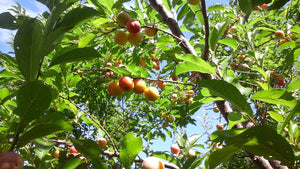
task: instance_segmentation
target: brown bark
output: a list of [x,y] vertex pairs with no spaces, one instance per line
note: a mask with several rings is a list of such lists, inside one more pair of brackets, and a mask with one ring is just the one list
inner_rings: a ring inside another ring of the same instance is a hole
[[[194,48],[193,47],[185,37],[181,31],[177,22],[171,13],[164,6],[162,2],[162,0],[149,0],[151,5],[159,14],[162,18],[163,22],[166,23],[173,34],[178,37],[177,39],[182,49],[185,53],[190,53],[196,56],[196,53]],[[286,166],[281,166],[280,163],[274,162],[275,161],[270,161],[270,162],[262,157],[257,156],[251,153],[248,153],[250,157],[259,169],[288,169],[283,167],[285,167]],[[206,7],[205,0],[201,0],[201,4],[202,8],[201,10],[204,18],[205,38],[205,46],[204,50],[202,54],[202,58],[207,61],[209,54],[209,43],[208,45],[209,37],[209,29],[208,18],[206,12]],[[222,115],[227,122],[228,122],[228,114],[232,112],[230,105],[227,101],[217,101],[216,103]],[[249,121],[249,122],[241,124],[239,124],[235,127],[242,128],[249,127],[253,126],[253,123]],[[201,74],[202,79],[211,79],[211,77],[206,74]]]

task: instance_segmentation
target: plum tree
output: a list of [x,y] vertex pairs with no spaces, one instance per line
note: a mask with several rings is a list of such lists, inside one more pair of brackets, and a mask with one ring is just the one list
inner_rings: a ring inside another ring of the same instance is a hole
[[[247,2],[230,0],[228,5],[210,3],[203,0],[164,0],[162,4],[159,0],[136,0],[134,4],[123,0],[115,1],[96,0],[82,1],[70,1],[46,0],[38,2],[48,8],[46,12],[33,19],[19,6],[0,14],[0,32],[4,29],[14,30],[11,43],[13,48],[0,51],[0,143],[0,152],[13,151],[20,153],[25,162],[25,168],[59,168],[72,164],[72,168],[129,168],[134,165],[138,168],[147,166],[143,155],[160,156],[164,161],[163,165],[158,162],[156,166],[173,169],[184,168],[228,168],[228,161],[243,161],[244,168],[253,168],[254,164],[260,167],[280,165],[280,168],[299,168],[299,133],[299,91],[299,8],[298,1],[271,1],[266,11],[264,6],[267,1],[248,0]],[[157,143],[155,139],[176,141],[181,149],[176,155],[169,152],[169,146],[162,146],[163,149],[153,150]],[[105,136],[110,147],[102,148],[98,142],[98,136]],[[199,147],[203,147],[203,153],[190,158],[189,151],[199,152]],[[190,136],[190,125],[196,125],[199,129]],[[223,126],[216,129],[212,126],[215,120]],[[60,159],[55,158],[60,148],[67,149],[60,152]],[[73,144],[80,152],[69,149]],[[274,32],[278,29],[284,29],[278,35]],[[224,151],[217,151],[223,143]],[[240,152],[244,153],[242,157],[236,157]],[[204,141],[198,139],[202,133]]]

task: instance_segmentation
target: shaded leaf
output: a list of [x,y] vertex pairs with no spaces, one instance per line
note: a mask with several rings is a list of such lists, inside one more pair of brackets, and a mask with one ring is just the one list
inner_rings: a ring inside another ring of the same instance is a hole
[[73,9],[64,16],[62,20],[57,26],[56,28],[60,27],[63,28],[67,29],[71,29],[78,24],[83,21],[97,15],[102,17],[105,16],[94,9],[89,7],[78,7],[74,9]]
[[57,144],[54,142],[45,141],[44,139],[35,139],[34,142],[35,147],[34,148],[35,155],[40,159],[44,158],[52,147]]
[[14,47],[16,58],[17,63],[20,71],[26,80],[29,81],[35,80],[37,76],[39,71],[40,65],[41,60],[43,56],[42,50],[43,44],[43,34],[42,29],[43,29],[39,20],[36,19],[26,20],[25,22],[19,29],[16,34],[14,41]]
[[50,67],[51,67],[58,64],[68,63],[72,62],[81,61],[85,61],[90,59],[99,58],[102,56],[98,53],[98,51],[93,48],[89,47],[85,48],[76,48],[69,51],[59,56],[56,56],[52,61],[50,65]]
[[14,30],[18,28],[18,26],[16,22],[16,19],[11,13],[7,12],[3,12],[5,13],[1,13],[0,16],[0,28]]
[[59,163],[59,165],[54,169],[73,169],[80,165],[82,162],[83,161],[79,158],[72,158],[68,159]]
[[206,162],[207,167],[208,165],[208,169],[213,169],[217,167],[217,166],[223,162],[227,161],[228,157],[229,158],[235,153],[240,150],[240,149],[232,145],[228,146],[227,146],[220,150],[217,150],[211,153],[208,157],[207,161]]
[[229,139],[225,140],[226,145],[238,147],[244,150],[252,153],[259,156],[263,156],[265,158],[269,160],[280,160],[282,165],[292,166],[294,162],[295,159],[293,150],[292,150],[291,146],[283,136],[279,135],[276,131],[269,127],[264,125],[265,126],[256,126],[249,128],[245,131],[244,132]]
[[85,157],[86,157],[92,161],[93,165],[97,168],[102,169],[106,169],[107,167],[103,162],[102,164],[102,159],[100,158],[101,152],[101,150],[99,146],[96,141],[88,139],[82,139],[80,140],[72,139],[72,141],[76,149],[81,153],[85,155]]
[[20,87],[19,91],[18,89],[16,100],[17,100],[17,108],[15,111],[20,117],[23,125],[26,125],[23,123],[27,123],[40,117],[50,105],[52,98],[51,89],[50,87],[43,84],[43,82],[39,81],[33,81],[26,83]]
[[252,10],[253,7],[258,6],[264,3],[268,3],[267,4],[271,2],[273,0],[238,0],[239,7],[240,7],[243,12],[247,13]]
[[228,128],[230,129],[235,125],[242,122],[248,120],[246,119],[245,119],[241,113],[233,112],[229,114],[228,117],[229,124]]
[[225,100],[229,101],[233,106],[242,111],[246,113],[250,116],[252,116],[253,113],[251,108],[250,106],[245,99],[238,89],[233,85],[225,81],[221,80],[202,80],[198,83],[202,86],[208,88],[211,92],[213,94],[217,96],[221,97]]
[[67,131],[71,132],[73,128],[72,127],[70,124],[62,120],[57,120],[57,121],[49,123],[45,123],[39,124],[36,126],[35,126],[20,136],[18,143],[18,147],[22,147],[23,146],[32,140],[36,138],[39,138],[48,135],[53,134],[58,132]]

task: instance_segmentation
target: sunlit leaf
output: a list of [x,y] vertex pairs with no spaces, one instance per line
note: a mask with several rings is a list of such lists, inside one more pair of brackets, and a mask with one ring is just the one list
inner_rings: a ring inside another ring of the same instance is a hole
[[121,145],[122,143],[122,149],[120,153],[120,159],[122,163],[125,167],[126,168],[130,166],[133,162],[135,158],[140,151],[142,151],[143,146],[142,143],[142,138],[140,137],[135,137],[133,133],[132,132],[127,134],[126,135],[123,139]]
[[287,91],[278,89],[274,89],[270,90],[265,90],[254,93],[251,99],[256,100],[260,100],[268,103],[277,104],[283,105],[291,107],[295,106],[296,102],[295,98],[288,93]]
[[184,62],[179,63],[176,68],[176,72],[175,70],[176,75],[178,75],[182,73],[193,71],[197,71],[203,73],[214,74],[214,75],[216,74],[215,70],[210,64],[206,62],[202,59],[198,57],[194,56],[190,54],[187,54],[183,56],[176,56],[176,58],[177,58],[184,61]]

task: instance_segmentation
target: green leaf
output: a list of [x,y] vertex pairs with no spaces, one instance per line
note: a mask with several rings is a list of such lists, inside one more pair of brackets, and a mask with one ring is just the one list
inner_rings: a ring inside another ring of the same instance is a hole
[[32,140],[36,138],[38,138],[52,134],[60,132],[67,131],[71,132],[73,128],[72,127],[70,124],[62,120],[57,120],[57,121],[49,123],[45,123],[39,124],[36,126],[35,126],[21,135],[19,138],[18,144],[18,147],[22,147],[23,146]]
[[18,26],[16,22],[16,19],[11,13],[7,12],[3,12],[5,13],[1,13],[0,16],[0,28],[14,30],[18,28]]
[[121,144],[122,144],[122,149],[120,153],[120,159],[125,168],[129,168],[132,164],[133,163],[135,158],[140,151],[142,151],[142,138],[140,137],[135,137],[133,133],[132,132],[127,134],[126,135],[123,140]]
[[16,58],[17,63],[19,67],[19,69],[22,74],[27,81],[31,81],[37,78],[38,73],[40,68],[40,63],[43,57],[42,49],[43,45],[43,34],[42,29],[43,29],[39,20],[35,19],[30,19],[32,20],[27,20],[19,29],[16,34],[14,41],[14,47]]
[[182,73],[193,71],[197,71],[199,72],[211,74],[216,75],[215,69],[208,63],[204,61],[204,60],[199,57],[197,57],[191,54],[187,54],[183,56],[181,56],[177,55],[176,58],[180,60],[181,60],[185,61],[180,63],[176,66],[175,74],[178,75]]
[[290,123],[289,122],[297,115],[300,114],[300,101],[298,101],[296,105],[286,117],[285,117],[283,122],[279,123],[277,129],[279,133],[282,133],[286,125]]
[[74,27],[78,24],[82,22],[87,19],[89,19],[94,16],[99,16],[103,17],[105,16],[94,9],[89,7],[78,7],[74,9],[73,9],[65,15],[61,22],[57,25],[57,29],[59,27],[68,29],[72,29]]
[[277,112],[272,111],[268,111],[268,113],[271,117],[272,118],[278,122],[282,122],[283,120],[283,116]]
[[63,2],[64,3],[60,3],[54,6],[52,10],[51,8],[51,12],[48,18],[47,19],[46,25],[45,28],[45,34],[47,34],[51,32],[55,28],[55,24],[59,21],[61,14],[69,8],[73,3]]
[[202,12],[199,12],[200,9],[201,11],[200,5],[189,5],[191,9],[195,14],[198,22],[202,25],[204,25],[204,20]]
[[254,93],[252,97],[250,98],[253,100],[258,100],[274,104],[278,104],[286,106],[291,107],[295,106],[296,102],[295,98],[286,91],[285,90],[277,89],[273,89],[271,90],[265,90]]
[[228,115],[229,126],[228,126],[230,130],[234,125],[235,125],[242,122],[246,121],[248,119],[245,119],[241,113],[233,112]]
[[36,0],[43,4],[47,6],[51,11],[53,7],[60,3],[60,0]]
[[273,4],[267,9],[270,10],[274,10],[279,9],[285,5],[286,3],[290,1],[291,0],[275,0]]
[[240,149],[232,145],[231,145],[223,148],[224,149],[217,150],[211,153],[208,157],[207,162],[206,160],[206,165],[208,165],[207,169],[213,169],[217,167],[217,166],[223,162],[227,161],[233,154],[240,150]]
[[227,22],[221,22],[216,24],[214,28],[212,30],[209,37],[209,46],[212,50],[216,50],[215,49],[217,43],[224,33],[228,24],[229,24],[229,20],[225,21]]
[[238,46],[237,41],[235,39],[227,38],[226,39],[222,39],[217,42],[228,46],[232,48],[234,49],[232,50],[236,50]]
[[78,47],[81,48],[85,47],[94,39],[96,35],[92,33],[89,33],[87,34],[80,39],[78,43]]
[[215,4],[213,5],[208,7],[207,12],[221,11],[223,11],[225,9],[223,5],[221,4]]
[[99,146],[96,141],[88,139],[82,139],[80,140],[72,139],[72,141],[75,147],[79,152],[83,154],[89,159],[90,159],[95,167],[96,168],[102,169],[106,169],[107,167],[103,162],[102,164],[102,159],[100,158],[101,152],[101,150]]
[[59,165],[54,169],[74,169],[82,163],[82,160],[79,158],[70,158],[72,159],[68,159],[59,163]]
[[0,78],[11,78],[19,80],[21,80],[21,77],[18,76],[13,73],[10,72],[4,69],[5,70],[0,71]]
[[34,150],[35,154],[39,159],[43,159],[54,145],[56,145],[56,142],[44,141],[46,140],[39,138],[41,139],[35,139],[34,142]]
[[24,126],[26,122],[27,123],[38,118],[45,113],[45,111],[49,106],[51,102],[52,98],[51,89],[50,87],[43,84],[43,82],[39,81],[33,81],[26,83],[20,87],[16,97],[17,103],[17,108],[15,111],[20,117],[22,122]]
[[98,53],[98,51],[93,48],[89,47],[86,48],[76,48],[69,51],[59,56],[56,56],[52,61],[50,65],[50,67],[54,66],[55,65],[67,63],[81,61],[85,61],[90,59],[99,58],[102,56]]
[[253,7],[258,6],[264,3],[268,4],[269,3],[273,0],[238,0],[238,3],[241,9],[244,13],[247,13],[252,10]]
[[251,108],[249,104],[247,102],[244,97],[236,87],[229,83],[225,81],[221,80],[202,80],[198,83],[202,86],[208,88],[211,92],[213,94],[216,96],[222,97],[223,99],[228,101],[236,108],[246,113],[248,114],[246,115],[252,116],[253,113]]
[[211,140],[215,142],[222,142],[232,138],[235,136],[240,134],[246,130],[247,129],[234,128],[236,129],[224,130],[218,130],[214,132],[210,135]]
[[252,153],[259,156],[263,156],[265,158],[269,160],[280,160],[282,165],[292,166],[294,162],[295,158],[294,153],[291,147],[291,146],[284,137],[276,133],[276,131],[269,127],[264,125],[265,126],[256,126],[249,128],[245,131],[244,132],[229,139],[225,140],[226,145],[238,147],[244,150]]
[[288,86],[286,90],[290,92],[290,91],[294,91],[295,90],[300,89],[300,80],[295,80],[297,81],[294,81],[288,84]]

